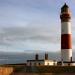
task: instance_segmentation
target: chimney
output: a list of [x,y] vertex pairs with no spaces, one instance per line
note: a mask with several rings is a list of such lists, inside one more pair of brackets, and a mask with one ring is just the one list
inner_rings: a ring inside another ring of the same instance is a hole
[[48,55],[49,54],[45,53],[45,60],[48,60]]
[[38,60],[39,55],[37,53],[35,56],[35,60]]

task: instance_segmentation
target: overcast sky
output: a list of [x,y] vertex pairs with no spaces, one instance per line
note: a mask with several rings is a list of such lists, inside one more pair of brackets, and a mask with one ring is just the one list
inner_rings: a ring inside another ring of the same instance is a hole
[[72,13],[72,30],[73,36],[72,34],[73,42],[73,52],[75,49],[75,45],[74,47],[75,43],[75,1],[73,0],[0,0],[0,51],[21,52],[29,52],[30,50],[34,52],[35,50],[35,52],[42,51],[50,51],[54,52],[62,50],[60,48],[60,40],[61,32],[60,34],[61,29],[60,14],[60,10],[61,8],[64,4],[66,2],[70,8],[70,9]]

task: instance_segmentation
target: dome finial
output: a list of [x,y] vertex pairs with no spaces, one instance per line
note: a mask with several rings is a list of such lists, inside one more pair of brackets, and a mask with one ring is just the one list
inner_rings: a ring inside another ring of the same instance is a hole
[[66,3],[62,6],[61,10],[64,10],[69,8],[67,4]]
[[68,5],[66,3],[66,1],[64,5]]
[[68,5],[65,3],[62,8],[68,8]]

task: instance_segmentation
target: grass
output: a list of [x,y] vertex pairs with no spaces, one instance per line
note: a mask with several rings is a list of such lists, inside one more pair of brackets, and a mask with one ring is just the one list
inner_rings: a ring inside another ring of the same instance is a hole
[[36,72],[45,73],[75,73],[75,66],[38,66],[36,67],[38,71]]
[[[11,67],[13,68],[13,72],[20,73],[18,72],[22,72],[26,73],[24,72],[31,73],[75,73],[75,66],[32,66],[18,65],[6,65],[4,66],[0,66],[3,67],[7,68],[5,67],[10,68],[8,67],[12,68]],[[32,69],[33,69],[33,70],[32,71]]]

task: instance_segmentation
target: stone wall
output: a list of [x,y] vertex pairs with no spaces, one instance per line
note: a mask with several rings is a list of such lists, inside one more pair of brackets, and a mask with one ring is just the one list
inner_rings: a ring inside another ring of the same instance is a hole
[[0,67],[0,75],[9,75],[13,73],[13,67]]

